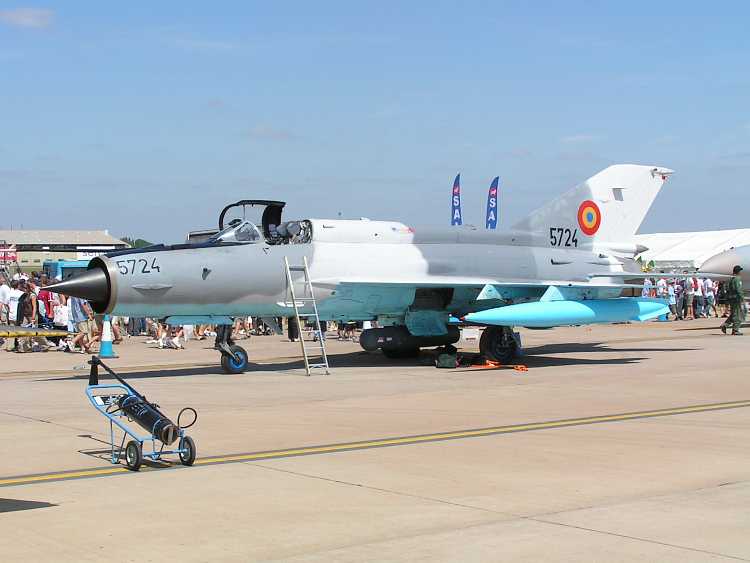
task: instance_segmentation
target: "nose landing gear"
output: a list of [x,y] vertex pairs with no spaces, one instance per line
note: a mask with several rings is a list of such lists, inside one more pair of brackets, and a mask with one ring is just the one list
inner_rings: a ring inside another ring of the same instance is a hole
[[217,335],[214,347],[221,352],[221,365],[226,373],[237,374],[244,372],[248,368],[249,358],[247,351],[240,346],[235,344],[231,337],[232,329],[232,325],[219,325],[217,328]]

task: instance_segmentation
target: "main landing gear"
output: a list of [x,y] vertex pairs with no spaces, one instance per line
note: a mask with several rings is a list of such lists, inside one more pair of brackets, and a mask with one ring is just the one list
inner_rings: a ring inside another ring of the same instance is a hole
[[519,351],[519,344],[511,327],[501,326],[490,326],[485,329],[480,339],[479,345],[480,351],[485,358],[489,360],[501,363],[510,363]]
[[221,365],[226,373],[237,374],[244,372],[248,368],[249,358],[247,351],[240,346],[235,344],[231,337],[232,329],[232,325],[219,325],[217,328],[217,334],[214,348],[221,352]]

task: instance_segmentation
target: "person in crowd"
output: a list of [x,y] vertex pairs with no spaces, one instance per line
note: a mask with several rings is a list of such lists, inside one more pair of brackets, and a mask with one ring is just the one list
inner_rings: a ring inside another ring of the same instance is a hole
[[144,318],[136,317],[129,317],[129,320],[127,324],[127,333],[131,336],[146,336],[145,320]]
[[356,340],[356,335],[357,322],[346,322],[344,328],[344,334],[345,340],[349,340],[354,341]]
[[[0,277],[0,325],[9,325],[8,314],[10,293],[11,289],[7,279],[4,275]],[[5,345],[5,340],[0,337],[0,346]]]
[[300,334],[298,325],[297,321],[295,317],[289,317],[287,321],[287,330],[289,341],[296,342],[300,338]]
[[713,280],[714,290],[713,289],[716,315],[717,319],[720,315],[720,309],[718,305],[719,297],[719,292],[720,282],[717,280]]
[[202,340],[206,339],[206,335],[205,333],[207,329],[207,325],[196,325],[195,328],[195,339],[198,340]]
[[[14,326],[20,326],[22,319],[18,317],[19,302],[24,292],[19,289],[19,280],[13,279],[10,284],[10,290],[8,294],[8,324]],[[15,350],[17,346],[17,338],[7,338],[5,344],[5,350],[10,352]]]
[[677,310],[676,305],[677,304],[675,292],[674,281],[670,279],[667,285],[667,292],[666,296],[668,304],[671,314],[675,317],[671,320],[678,320]]
[[82,352],[88,354],[92,353],[92,346],[95,340],[94,333],[95,332],[94,325],[95,324],[93,311],[87,301],[77,297],[72,297],[68,300],[70,308],[70,317],[75,327],[77,333],[70,344],[70,351],[75,351],[75,346],[80,346]]
[[645,278],[643,284],[642,293],[642,297],[650,297],[652,296],[652,292],[653,284],[650,278]]
[[310,327],[313,333],[313,341],[317,341],[320,339],[325,340],[327,339],[326,335],[328,328],[327,321],[320,320],[320,332],[317,331],[314,320],[313,320]]
[[704,278],[700,280],[703,285],[703,289],[705,304],[704,310],[705,316],[710,318],[712,309],[716,318],[718,318],[718,314],[715,301],[715,286],[714,281],[709,278]]
[[162,325],[157,319],[146,318],[146,332],[150,339],[146,340],[146,344],[157,344],[162,337],[164,332]]
[[159,349],[167,348],[178,349],[184,349],[181,339],[184,339],[184,330],[182,326],[177,326],[167,325],[164,330],[161,337],[158,342]]
[[673,285],[675,294],[676,304],[676,313],[677,315],[676,320],[684,320],[684,286],[681,279],[675,279]]
[[666,299],[668,295],[668,284],[666,278],[660,277],[656,283],[656,297]]
[[726,289],[727,285],[724,281],[718,282],[718,287],[716,291],[716,299],[719,306],[719,313],[723,319],[728,316],[727,310]]
[[[22,292],[18,300],[16,317],[18,326],[27,327],[32,327],[36,326],[37,310],[37,297],[33,290],[33,282],[26,282],[22,280],[19,283],[19,288]],[[23,353],[31,352],[33,346],[31,337],[22,337],[17,339],[16,352]]]
[[[69,309],[67,305],[65,296],[58,294],[53,294],[53,329],[60,330],[69,331]],[[66,351],[70,348],[66,338],[59,338],[57,342],[59,351]]]
[[47,283],[45,278],[40,281],[39,291],[37,295],[39,306],[39,326],[48,326],[52,324],[52,320],[54,316],[54,309],[53,294],[48,290],[46,288]]
[[704,310],[705,304],[704,293],[704,289],[703,285],[699,279],[695,275],[690,279],[693,285],[694,293],[694,308],[695,318],[700,318],[704,317]]
[[18,267],[16,272],[13,277],[13,281],[14,280],[20,283],[22,281],[26,282],[29,278],[29,276]]
[[125,323],[124,318],[120,316],[111,316],[110,323],[112,331],[113,344],[120,344],[123,339],[123,329],[122,327]]
[[3,275],[0,275],[0,323],[7,324],[8,320],[8,315],[9,297],[11,288],[7,278]]
[[[685,314],[684,316],[686,320],[692,320],[695,318],[694,307],[694,302],[695,290],[691,278],[687,277],[684,280]],[[683,272],[686,274],[688,272]]]
[[736,264],[733,269],[733,275],[727,285],[727,300],[731,308],[730,315],[720,327],[721,331],[726,334],[727,329],[731,324],[732,328],[732,335],[742,335],[741,328],[742,323],[745,317],[744,300],[744,296],[742,282],[739,275],[743,268]]
[[[46,304],[39,299],[38,294],[41,290],[36,281],[32,281],[39,278],[33,278],[27,282],[27,299],[28,303],[25,303],[24,324],[30,327],[49,326],[47,317]],[[28,349],[32,351],[46,351],[55,346],[49,342],[45,336],[33,336],[25,340]]]
[[249,321],[250,317],[236,317],[234,321],[232,338],[235,339],[244,338],[248,338],[251,336],[252,326],[252,320]]

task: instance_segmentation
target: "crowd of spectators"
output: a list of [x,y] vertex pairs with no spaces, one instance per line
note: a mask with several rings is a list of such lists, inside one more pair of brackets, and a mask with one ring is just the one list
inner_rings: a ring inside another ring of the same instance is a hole
[[686,270],[682,276],[673,278],[658,277],[655,284],[650,278],[645,278],[642,293],[642,297],[655,297],[667,300],[670,310],[669,320],[692,320],[697,318],[720,317],[727,317],[729,313],[724,281],[719,282],[706,277],[690,276]]

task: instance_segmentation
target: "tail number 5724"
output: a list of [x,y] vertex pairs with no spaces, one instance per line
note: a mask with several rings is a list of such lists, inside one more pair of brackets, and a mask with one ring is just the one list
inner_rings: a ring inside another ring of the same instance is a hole
[[577,229],[573,229],[558,227],[550,227],[549,231],[550,241],[550,245],[553,247],[578,247]]
[[160,267],[157,262],[156,258],[152,258],[150,262],[144,258],[134,259],[121,260],[116,262],[120,275],[146,274],[150,274],[156,272],[160,272]]

